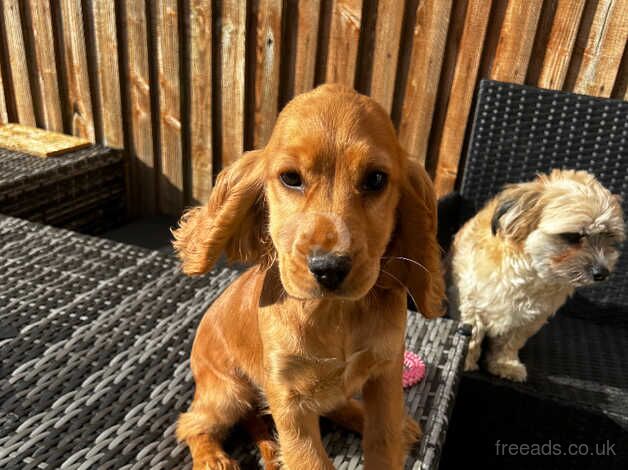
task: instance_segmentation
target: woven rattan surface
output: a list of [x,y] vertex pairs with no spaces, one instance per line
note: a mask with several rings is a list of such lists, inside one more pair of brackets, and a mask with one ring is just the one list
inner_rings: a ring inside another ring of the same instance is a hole
[[628,367],[624,361],[628,352],[628,330],[612,324],[596,323],[561,312],[557,315],[528,342],[521,352],[521,359],[527,366],[529,377],[528,383],[520,386],[524,390],[534,393],[540,393],[595,412],[603,413],[628,430]]
[[[0,216],[0,361],[0,469],[50,468],[80,469],[160,469],[191,468],[188,450],[176,442],[173,434],[176,416],[188,407],[194,389],[188,359],[195,329],[208,305],[239,273],[222,267],[203,277],[189,278],[182,275],[174,257],[11,218]],[[468,338],[459,331],[457,322],[443,319],[428,322],[409,313],[407,347],[420,353],[427,365],[426,379],[406,393],[406,407],[421,423],[426,434],[413,453],[407,468],[437,468]],[[337,468],[352,469],[363,466],[359,437],[326,422],[324,440]],[[258,454],[248,440],[236,432],[227,445],[244,469],[258,467]]]
[[[500,191],[504,184],[531,180],[538,172],[548,172],[554,168],[582,169],[591,172],[611,191],[622,196],[624,213],[628,214],[628,102],[604,99],[499,82],[483,80],[480,85],[474,122],[461,187],[462,196],[479,208],[489,199]],[[594,288],[582,289],[580,295],[593,302],[628,307],[628,251],[626,245],[615,272],[608,282]]]
[[88,148],[49,158],[39,158],[0,148],[0,213],[89,233],[100,233],[120,224],[125,219],[125,179],[123,158],[119,151],[100,146],[92,146]]

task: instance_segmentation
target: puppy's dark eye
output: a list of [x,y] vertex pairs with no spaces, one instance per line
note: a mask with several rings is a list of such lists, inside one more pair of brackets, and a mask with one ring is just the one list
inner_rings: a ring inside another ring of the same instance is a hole
[[564,233],[560,234],[561,239],[566,243],[574,245],[580,243],[583,237],[584,236],[579,233],[574,233]]
[[295,189],[300,189],[303,183],[301,177],[297,172],[293,171],[289,171],[280,174],[280,178],[283,184],[287,187]]
[[388,176],[386,173],[379,171],[373,171],[366,174],[362,183],[362,188],[364,191],[373,192],[381,191],[387,184]]

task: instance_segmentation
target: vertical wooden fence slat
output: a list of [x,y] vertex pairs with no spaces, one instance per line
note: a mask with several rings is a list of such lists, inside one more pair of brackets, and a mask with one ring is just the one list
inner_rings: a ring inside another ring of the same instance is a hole
[[91,5],[94,24],[96,59],[97,68],[96,69],[102,126],[103,143],[108,146],[121,149],[124,145],[122,121],[118,56],[118,49],[114,0],[92,0]]
[[485,40],[481,49],[474,53],[481,55],[479,70],[479,76],[484,78],[489,77],[497,48],[507,8],[510,0],[492,0],[492,7],[489,16],[487,29],[485,35]]
[[400,39],[404,10],[397,0],[379,0],[377,10],[377,18],[375,38],[370,96],[383,106],[387,112],[391,113],[395,84],[395,75],[400,45]]
[[8,116],[5,98],[4,91],[4,86],[3,81],[2,70],[0,67],[0,124],[8,123]]
[[500,34],[497,48],[493,62],[490,77],[495,80],[517,83],[523,83],[525,78],[536,31],[540,12],[543,4],[542,0],[511,0],[508,4]]
[[355,79],[361,22],[362,10],[362,0],[333,0],[327,62],[326,69],[326,83],[338,83],[353,88]]
[[620,64],[628,36],[628,0],[600,0],[598,4],[581,65],[575,83],[574,92],[605,97],[610,97]]
[[281,41],[282,0],[259,0],[257,15],[255,87],[254,148],[260,148],[266,144],[272,131],[278,110],[278,101]]
[[22,31],[20,10],[19,9],[18,0],[4,0],[3,5],[4,21],[6,37],[6,48],[8,52],[8,60],[12,78],[11,82],[13,90],[13,96],[18,122],[27,125],[36,126],[36,122],[31,94],[27,61],[26,60],[26,51]]
[[42,126],[51,131],[63,132],[63,124],[55,58],[55,46],[52,30],[52,20],[49,0],[29,0],[29,8],[33,38],[34,60],[34,66],[38,76],[32,78],[38,82],[36,89],[39,94],[38,101],[41,108]]
[[128,61],[126,68],[126,75],[128,79],[128,99],[130,115],[128,121],[131,128],[128,137],[130,148],[126,149],[130,156],[132,163],[132,172],[134,179],[131,186],[134,192],[133,200],[137,205],[137,210],[140,214],[151,215],[156,212],[156,177],[155,158],[153,144],[151,97],[150,75],[148,57],[148,27],[145,3],[135,0],[125,0],[125,26],[127,43],[126,45]]
[[231,163],[241,156],[244,143],[244,115],[245,81],[246,10],[246,3],[239,0],[223,0],[221,14],[221,83],[221,111],[222,121],[220,125],[222,133],[221,139],[222,149],[221,161],[223,167]]
[[160,0],[155,3],[155,19],[157,42],[157,68],[159,88],[159,134],[161,173],[159,180],[159,206],[162,211],[168,214],[178,214],[183,206],[183,167],[182,134],[180,114],[181,99],[180,94],[180,81],[177,0]]
[[611,96],[612,98],[617,99],[628,100],[628,43],[627,46],[624,50],[624,53],[613,89]]
[[428,172],[433,178],[438,157],[438,150],[442,136],[448,104],[450,99],[451,86],[453,81],[456,63],[467,11],[469,0],[461,0],[452,2],[452,8],[441,72],[439,79],[438,87],[428,145],[426,156],[425,167]]
[[544,57],[540,75],[536,85],[542,88],[554,89],[558,90],[562,89],[567,73],[583,10],[585,4],[585,0],[558,0],[558,2]]
[[67,80],[68,96],[67,111],[70,116],[71,127],[70,132],[74,135],[86,138],[95,143],[95,135],[86,52],[81,3],[74,0],[60,0],[64,47],[64,61],[65,73]]
[[439,196],[445,195],[453,189],[457,173],[466,127],[470,112],[481,56],[476,51],[481,50],[484,42],[491,8],[491,1],[483,0],[469,0],[451,87],[450,98],[448,104],[439,148],[435,178],[435,188]]
[[535,35],[529,61],[527,68],[526,77],[524,81],[527,85],[536,83],[540,74],[552,26],[554,22],[557,5],[557,0],[543,0],[540,12]]
[[212,40],[212,15],[211,2],[206,0],[192,0],[190,8],[190,80],[191,84],[190,95],[190,122],[192,186],[191,194],[194,201],[198,203],[204,203],[208,200],[212,185],[212,111],[211,107],[212,99]]
[[318,31],[321,7],[320,0],[298,0],[298,7],[297,30],[295,53],[294,90],[295,95],[305,92],[313,88],[315,77],[317,47]]
[[584,54],[584,52],[587,46],[589,37],[599,0],[585,0],[585,4],[583,10],[577,32],[566,75],[563,86],[564,91],[573,92]]
[[412,50],[408,74],[408,79],[404,96],[399,127],[399,137],[402,147],[420,162],[424,164],[438,85],[447,37],[448,28],[452,4],[452,0],[421,0],[418,5],[414,29]]

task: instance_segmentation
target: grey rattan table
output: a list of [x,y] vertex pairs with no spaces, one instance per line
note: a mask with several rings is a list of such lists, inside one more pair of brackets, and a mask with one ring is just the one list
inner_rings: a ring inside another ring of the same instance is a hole
[[33,157],[19,152],[4,149],[0,149],[0,213],[92,234],[102,233],[121,224],[126,217],[125,172],[123,157],[120,151],[109,148],[95,145],[87,148],[48,158]]
[[[189,451],[175,441],[174,428],[177,415],[188,406],[194,391],[188,357],[197,324],[209,304],[239,273],[222,267],[202,277],[188,278],[181,274],[176,260],[171,256],[0,215],[0,469],[161,469],[190,468]],[[437,468],[468,339],[455,321],[442,319],[427,322],[409,313],[408,348],[420,352],[428,367],[425,379],[406,393],[407,408],[421,423],[426,436],[414,450],[407,468]],[[325,422],[325,443],[338,469],[362,468],[362,460],[359,437]],[[258,455],[253,445],[236,430],[227,447],[244,468],[257,468]]]

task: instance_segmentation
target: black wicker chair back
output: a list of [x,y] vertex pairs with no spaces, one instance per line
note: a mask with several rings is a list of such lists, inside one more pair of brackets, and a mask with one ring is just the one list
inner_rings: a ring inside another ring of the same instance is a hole
[[[622,196],[624,213],[628,215],[628,102],[597,98],[482,79],[477,99],[476,112],[460,187],[461,208],[468,208],[461,217],[466,218],[501,190],[505,184],[530,180],[539,172],[548,172],[554,168],[582,169],[591,172],[611,191]],[[567,309],[590,310],[593,306],[604,311],[628,311],[628,243],[626,243],[613,276],[602,285],[580,290],[576,302],[570,302]]]

